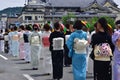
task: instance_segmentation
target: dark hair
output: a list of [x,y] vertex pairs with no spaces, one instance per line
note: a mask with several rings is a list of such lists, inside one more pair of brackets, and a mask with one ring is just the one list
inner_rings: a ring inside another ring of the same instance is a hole
[[94,25],[95,30],[96,34],[98,32],[97,25],[97,21]]
[[110,27],[108,25],[107,20],[103,17],[98,20],[98,21],[101,25],[101,26],[104,30],[105,32],[110,34],[111,36],[112,34],[112,29],[110,29]]
[[17,30],[17,27],[15,25],[13,29],[16,30]]
[[50,29],[50,25],[49,24],[45,24],[43,28],[47,31],[51,30]]
[[22,24],[19,28],[23,30],[25,29],[25,28]]
[[31,27],[28,25],[26,25],[26,30],[31,30]]
[[59,22],[55,22],[57,23],[54,23],[54,29],[58,30],[58,29],[62,28],[61,27]]
[[97,21],[94,25],[95,28],[97,28]]
[[6,28],[5,31],[7,33],[10,31]]
[[39,30],[39,25],[38,24],[34,24],[33,26],[33,30]]
[[117,27],[117,29],[120,29],[120,20],[117,20],[115,23],[115,24]]
[[76,20],[73,26],[74,29],[81,30],[83,28],[83,24],[82,24],[81,20],[77,20],[77,22]]
[[12,31],[14,31],[14,28],[12,27],[9,29]]
[[1,33],[3,33],[3,30],[1,28]]
[[116,25],[120,24],[120,20],[118,20],[115,22],[115,26]]
[[102,28],[103,28],[105,32],[107,31],[108,33],[108,27],[107,20],[104,18],[100,18],[98,21],[98,23],[100,23]]
[[70,26],[71,25],[67,23],[65,26],[68,30]]

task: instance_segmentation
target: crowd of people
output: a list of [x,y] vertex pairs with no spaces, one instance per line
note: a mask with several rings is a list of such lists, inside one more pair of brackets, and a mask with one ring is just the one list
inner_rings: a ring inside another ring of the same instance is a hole
[[[26,63],[30,63],[33,70],[38,70],[39,66],[40,56],[41,58],[42,55],[43,59],[44,73],[47,75],[53,74],[53,80],[61,80],[63,77],[63,66],[68,67],[72,66],[73,75],[73,79],[76,80],[86,80],[86,73],[88,70],[88,65],[89,57],[93,60],[93,64],[94,80],[113,80],[119,80],[120,78],[120,66],[119,62],[120,58],[119,59],[120,51],[120,20],[116,21],[115,26],[116,24],[116,31],[112,31],[114,30],[108,25],[106,18],[101,18],[95,23],[94,28],[95,29],[90,35],[89,29],[82,23],[84,22],[80,20],[76,20],[74,24],[65,24],[66,31],[63,30],[63,25],[59,22],[54,23],[53,29],[48,23],[44,25],[42,30],[41,31],[41,26],[35,23],[32,27],[28,25],[25,26],[21,25],[18,30],[18,27],[13,27],[9,30],[10,29],[6,29],[4,33],[1,29],[0,36],[0,50],[1,52],[10,54],[21,59],[25,60]],[[113,65],[113,70],[112,67],[112,63]]]

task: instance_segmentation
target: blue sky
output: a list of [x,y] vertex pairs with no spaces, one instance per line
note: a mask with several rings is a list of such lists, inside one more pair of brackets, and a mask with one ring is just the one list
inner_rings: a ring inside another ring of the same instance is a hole
[[[1,1],[0,6],[0,10],[4,9],[8,7],[13,7],[20,6],[24,6],[25,0],[0,0]],[[114,0],[119,6],[120,8],[120,0]]]

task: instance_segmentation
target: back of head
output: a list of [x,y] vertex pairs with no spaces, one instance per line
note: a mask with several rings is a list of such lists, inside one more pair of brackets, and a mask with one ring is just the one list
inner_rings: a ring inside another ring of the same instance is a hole
[[120,30],[120,20],[117,20],[115,23],[115,24],[118,30],[119,28]]
[[73,26],[74,29],[81,30],[83,28],[83,24],[82,24],[81,20],[77,20],[77,22],[76,20]]
[[45,24],[43,28],[46,30],[44,31],[49,31],[50,29],[50,25],[49,24]]
[[99,23],[100,23],[102,28],[103,28],[105,32],[111,35],[112,35],[112,31],[113,33],[112,28],[109,27],[107,21],[104,17],[103,17],[99,19],[98,22]]
[[54,23],[54,28],[55,30],[59,30],[61,27],[59,22],[55,22],[57,23]]
[[23,30],[25,29],[25,28],[22,24],[19,28]]
[[106,19],[102,17],[102,19],[101,17],[98,21],[101,25],[101,26],[106,32],[108,29],[107,20]]
[[68,30],[70,28],[70,24],[67,23],[65,26]]
[[107,22],[107,20],[103,17],[99,19],[98,22],[98,24],[99,22],[101,26],[104,30],[105,31],[109,30],[108,29]]
[[26,30],[31,30],[31,29],[30,25],[26,25]]
[[13,29],[14,29],[15,32],[17,29],[18,29],[15,25]]

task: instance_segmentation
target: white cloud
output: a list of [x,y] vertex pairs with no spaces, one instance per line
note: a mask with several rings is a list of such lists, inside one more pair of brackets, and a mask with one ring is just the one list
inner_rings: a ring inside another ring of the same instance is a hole
[[120,9],[120,0],[114,0],[114,1],[118,6]]

